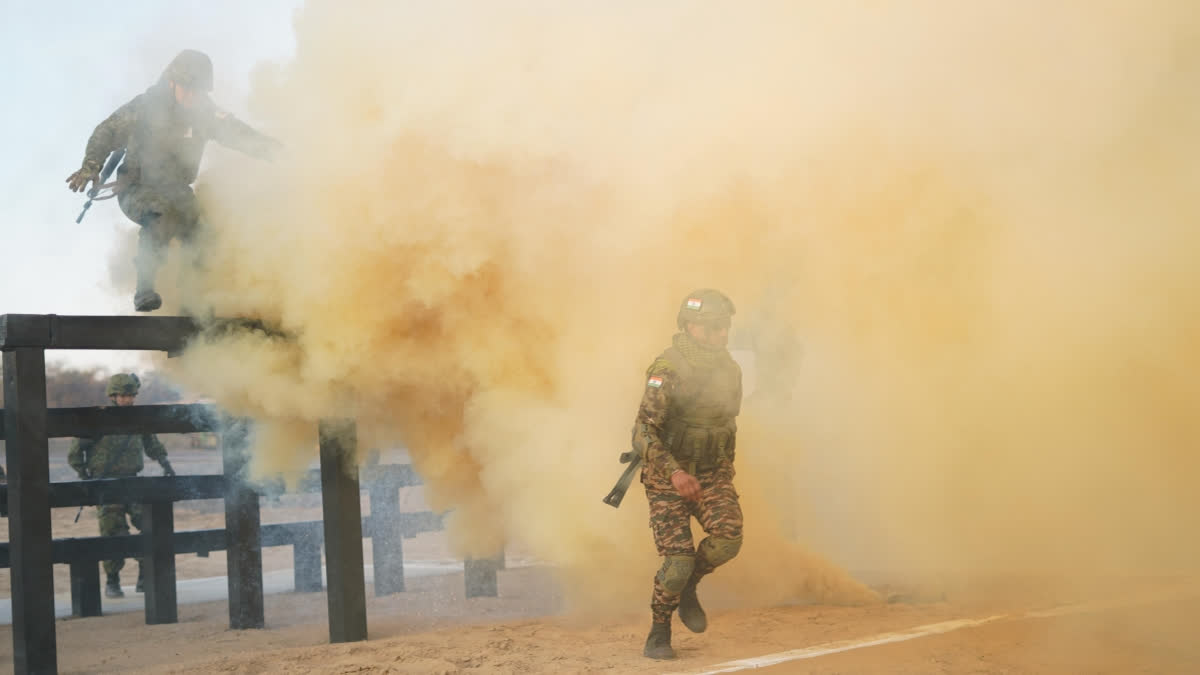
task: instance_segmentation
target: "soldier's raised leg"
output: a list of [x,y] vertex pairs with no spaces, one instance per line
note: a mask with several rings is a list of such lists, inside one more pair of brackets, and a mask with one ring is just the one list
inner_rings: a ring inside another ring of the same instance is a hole
[[162,298],[155,290],[157,273],[164,262],[169,244],[176,237],[191,237],[199,222],[199,205],[192,190],[186,186],[171,188],[152,187],[134,184],[122,191],[118,200],[122,209],[129,218],[140,225],[138,253],[135,262],[137,273],[137,283],[134,301],[136,311],[143,312],[153,311],[162,306]]
[[646,489],[649,502],[650,524],[658,552],[663,558],[663,564],[654,577],[653,592],[651,604],[652,616],[652,626],[644,648],[644,656],[657,659],[670,659],[676,656],[671,644],[671,617],[680,601],[680,595],[693,572],[695,564],[695,555],[690,528],[693,505],[674,491]]
[[737,494],[730,480],[721,478],[704,489],[698,509],[697,519],[708,536],[698,544],[694,569],[681,591],[678,608],[680,619],[688,629],[694,632],[705,632],[707,625],[707,617],[698,600],[697,585],[702,578],[735,557],[741,548],[743,535],[743,519]]

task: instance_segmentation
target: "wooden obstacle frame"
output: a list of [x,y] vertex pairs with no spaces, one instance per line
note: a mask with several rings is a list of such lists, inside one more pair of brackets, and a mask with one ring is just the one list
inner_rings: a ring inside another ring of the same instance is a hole
[[[45,350],[66,349],[180,352],[202,329],[188,317],[116,316],[0,315],[0,349],[3,353],[4,408],[0,417],[0,439],[6,440],[8,484],[0,488],[0,508],[9,518],[9,544],[0,546],[0,564],[10,567],[15,673],[57,673],[53,563],[70,564],[73,614],[88,616],[100,614],[98,561],[105,559],[142,556],[145,575],[146,623],[176,623],[175,554],[226,550],[230,628],[264,628],[262,547],[293,545],[297,591],[321,590],[320,547],[325,546],[329,632],[331,643],[366,640],[367,626],[362,538],[372,538],[376,596],[404,591],[402,538],[441,527],[441,519],[430,513],[399,513],[398,488],[420,483],[408,465],[372,466],[361,486],[359,476],[343,470],[356,451],[355,421],[330,418],[319,423],[319,468],[306,484],[321,486],[323,521],[261,525],[258,491],[244,477],[250,422],[225,419],[210,405],[169,405],[51,409],[47,408]],[[122,478],[50,483],[48,438],[130,434],[189,433],[221,432],[223,468],[222,475]],[[138,502],[146,507],[142,534],[53,540],[50,508]],[[179,500],[223,498],[226,528],[176,533],[172,506]],[[503,566],[503,557],[465,561],[466,597],[497,595],[496,570]],[[360,489],[366,487],[372,516],[362,518]]]

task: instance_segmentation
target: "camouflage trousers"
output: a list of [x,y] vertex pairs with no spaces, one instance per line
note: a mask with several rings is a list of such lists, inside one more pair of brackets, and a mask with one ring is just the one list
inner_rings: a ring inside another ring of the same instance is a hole
[[[140,533],[143,522],[143,507],[139,504],[128,505],[124,504],[106,504],[98,507],[99,532],[101,536],[130,535],[130,522]],[[125,559],[103,560],[103,568],[107,576],[117,574],[124,568]],[[125,519],[128,513],[129,522]]]
[[167,249],[172,239],[177,239],[186,244],[192,241],[200,227],[201,211],[198,201],[190,185],[162,186],[133,183],[123,188],[118,196],[119,205],[126,216],[142,227],[139,233],[139,247],[136,261],[138,290],[153,290],[157,272],[165,260]]
[[[664,557],[664,565],[655,576],[651,606],[654,623],[667,623],[679,603],[681,590],[685,583],[694,583],[734,556],[742,538],[743,518],[738,496],[728,472],[697,475],[702,489],[700,500],[696,502],[686,500],[673,489],[667,490],[645,486],[649,505],[649,521],[659,555]],[[707,537],[694,548],[690,522],[693,517],[699,522]]]

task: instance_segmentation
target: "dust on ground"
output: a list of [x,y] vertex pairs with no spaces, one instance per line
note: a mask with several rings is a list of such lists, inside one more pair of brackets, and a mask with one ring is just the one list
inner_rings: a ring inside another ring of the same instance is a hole
[[[639,655],[648,625],[643,607],[622,615],[565,613],[553,570],[542,566],[502,570],[499,598],[464,598],[462,574],[411,579],[406,592],[383,597],[368,596],[369,640],[357,643],[328,644],[324,593],[289,593],[266,596],[266,630],[228,630],[226,605],[219,602],[180,606],[178,625],[145,626],[139,613],[58,621],[59,668],[62,673],[354,673],[699,672],[715,664],[847,640],[856,640],[948,620],[1005,614],[1013,618],[944,634],[782,664],[768,670],[781,673],[1062,673],[1196,672],[1200,653],[1189,629],[1200,621],[1197,586],[1173,580],[1112,580],[1125,593],[1134,586],[1159,592],[1148,599],[1112,602],[1096,611],[1041,618],[1021,617],[1024,612],[1049,609],[1104,595],[1101,588],[1062,590],[1074,585],[1065,579],[997,578],[955,585],[940,598],[858,607],[803,605],[756,608],[735,608],[701,595],[710,609],[710,631],[695,636],[675,622],[676,662],[653,662]],[[11,658],[10,626],[0,628],[0,658]]]

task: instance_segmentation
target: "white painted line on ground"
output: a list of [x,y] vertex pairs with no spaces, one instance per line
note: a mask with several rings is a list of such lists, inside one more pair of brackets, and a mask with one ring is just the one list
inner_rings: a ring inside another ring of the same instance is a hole
[[765,667],[789,661],[813,658],[856,649],[910,640],[921,637],[949,632],[967,627],[977,626],[1007,618],[1010,615],[998,615],[977,619],[961,619],[925,625],[902,631],[881,634],[861,639],[840,641],[751,658],[716,664],[700,671],[695,671],[694,675],[711,675]]
[[1073,603],[1052,608],[1011,614],[1004,614],[976,619],[961,619],[920,626],[902,631],[886,633],[859,639],[839,641],[751,658],[719,663],[697,671],[689,671],[691,675],[712,675],[766,667],[790,661],[808,659],[863,648],[906,641],[1005,620],[1038,619],[1081,613],[1101,611],[1141,604],[1198,593],[1197,586],[1187,586],[1168,589],[1100,602]]

